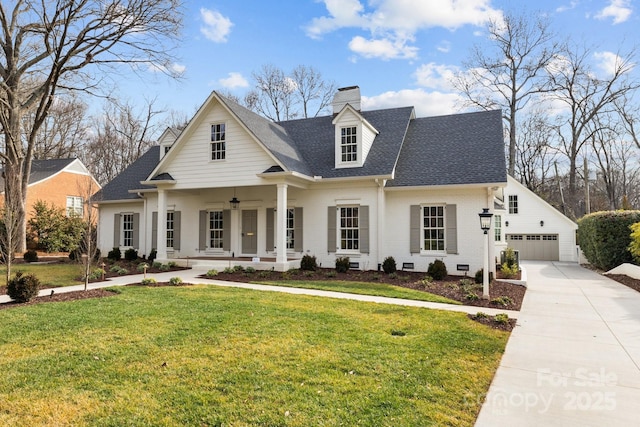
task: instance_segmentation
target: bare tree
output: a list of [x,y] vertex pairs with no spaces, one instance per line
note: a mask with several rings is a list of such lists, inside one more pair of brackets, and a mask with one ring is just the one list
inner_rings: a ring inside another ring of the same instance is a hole
[[336,83],[324,80],[319,72],[312,67],[300,65],[289,74],[285,73],[282,69],[272,65],[263,65],[260,71],[252,73],[256,87],[245,96],[244,103],[250,109],[274,121],[313,117],[324,111],[330,104],[336,89]]
[[[4,136],[4,148],[0,154],[5,167],[5,194],[15,194],[15,212],[19,221],[19,250],[24,250],[26,225],[25,203],[31,165],[40,130],[60,92],[80,91],[95,93],[102,82],[98,77],[98,72],[105,67],[113,68],[124,62],[138,68],[142,66],[151,66],[170,74],[172,58],[170,44],[176,41],[182,18],[180,0],[112,0],[108,2],[92,0],[8,0],[0,3],[0,49],[4,53],[0,57],[0,123]],[[24,127],[26,113],[30,115],[29,128]]]
[[608,76],[599,78],[589,65],[589,59],[593,54],[592,49],[577,48],[565,50],[564,56],[558,59],[549,70],[554,89],[550,97],[566,107],[559,116],[557,132],[561,142],[561,147],[568,160],[568,182],[567,200],[570,210],[568,214],[574,217],[578,216],[580,196],[578,181],[578,160],[583,149],[593,138],[594,133],[601,129],[596,117],[605,115],[615,110],[615,102],[634,92],[639,86],[637,81],[630,79],[629,73],[633,67],[633,52],[623,55],[618,55],[612,71]]
[[549,22],[541,13],[532,18],[528,16],[508,13],[501,19],[490,20],[487,30],[490,42],[489,47],[479,44],[474,46],[469,60],[465,62],[465,71],[458,74],[453,81],[454,86],[461,92],[465,99],[465,106],[476,107],[487,110],[502,108],[509,135],[508,152],[508,173],[514,177],[516,171],[517,139],[517,117],[519,112],[524,109],[533,95],[547,91],[546,69],[560,48],[549,26]]
[[78,258],[82,265],[82,272],[84,279],[84,290],[88,290],[88,285],[93,263],[97,254],[97,236],[96,234],[98,210],[94,203],[98,202],[95,195],[99,189],[93,180],[87,179],[78,185],[78,193],[83,197],[84,203],[84,228],[79,250],[80,254]]
[[93,134],[87,138],[87,142],[80,157],[99,183],[103,185],[110,181],[148,150],[148,148],[155,144],[154,135],[158,129],[158,125],[154,120],[164,111],[154,108],[154,101],[147,101],[139,111],[130,103],[122,103],[116,100],[111,100],[106,102],[100,115],[94,118],[92,128]]
[[13,260],[18,247],[19,237],[19,229],[20,225],[15,206],[17,199],[16,194],[9,194],[5,191],[4,204],[1,211],[0,236],[0,254],[6,266],[6,283],[10,281]]
[[534,110],[525,117],[518,129],[517,147],[516,154],[516,172],[515,177],[528,188],[537,193],[542,189],[550,175],[551,168],[553,168],[557,153],[554,147],[550,145],[554,132],[545,114],[539,110]]

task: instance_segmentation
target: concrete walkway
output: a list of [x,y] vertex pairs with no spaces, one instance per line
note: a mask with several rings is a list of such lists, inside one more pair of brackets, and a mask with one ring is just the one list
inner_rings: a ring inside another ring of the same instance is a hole
[[523,263],[528,275],[528,288],[518,320],[518,325],[511,335],[499,368],[494,378],[476,423],[476,427],[515,426],[640,426],[640,293],[575,264],[536,262]]
[[[278,292],[293,294],[317,296],[397,305],[418,307],[475,314],[481,311],[490,315],[505,313],[511,318],[518,318],[519,311],[439,303],[404,299],[354,294],[330,291],[253,284],[206,279],[197,277],[205,274],[207,269],[194,268],[187,270],[149,274],[145,277],[155,278],[159,282],[167,282],[172,277],[181,277],[185,283],[198,284],[207,284],[219,286]],[[89,284],[88,289],[96,289],[138,283],[144,278],[143,274],[111,278],[103,282],[97,282]],[[83,285],[54,288],[54,292],[59,293],[83,290]],[[49,296],[52,289],[44,289],[39,292],[39,296]],[[0,303],[10,302],[10,298],[6,295],[0,295]]]

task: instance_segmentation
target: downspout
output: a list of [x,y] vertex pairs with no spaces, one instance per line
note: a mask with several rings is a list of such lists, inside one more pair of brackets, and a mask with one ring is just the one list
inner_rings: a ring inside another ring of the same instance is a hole
[[387,180],[381,179],[375,179],[377,186],[377,210],[376,237],[376,255],[375,257],[376,265],[372,267],[376,269],[382,264],[382,243],[384,239],[383,233],[386,228],[385,223],[386,201],[384,190]]

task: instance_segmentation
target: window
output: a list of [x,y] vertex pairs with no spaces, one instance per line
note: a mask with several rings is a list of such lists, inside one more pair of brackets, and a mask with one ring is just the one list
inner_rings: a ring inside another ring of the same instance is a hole
[[223,211],[211,211],[208,213],[209,217],[209,248],[216,249],[223,249]]
[[339,228],[340,244],[339,249],[344,250],[359,250],[359,207],[339,207],[339,213],[340,217]]
[[509,213],[512,214],[518,214],[518,196],[516,195],[509,195],[508,199],[509,209]]
[[215,124],[211,126],[211,160],[224,160],[225,158],[226,142],[225,123]]
[[445,251],[445,231],[444,208],[443,206],[423,206],[423,245],[422,249],[426,251]]
[[68,217],[76,216],[77,217],[83,217],[83,201],[82,197],[76,196],[67,196],[66,207],[66,213]]
[[501,230],[502,223],[501,219],[501,215],[494,215],[494,240],[498,242],[503,240],[502,239]]
[[291,208],[287,209],[286,218],[286,245],[287,249],[293,250],[295,246],[294,244],[295,242],[294,237],[295,239],[295,209]]
[[174,224],[175,226],[174,217],[174,212],[171,211],[167,212],[166,236],[166,247],[169,248],[173,248],[174,246]]
[[341,128],[341,162],[357,162],[357,127],[345,127]]
[[128,247],[133,247],[133,239],[134,219],[134,215],[130,213],[122,215],[122,231],[123,235],[122,238],[123,246]]

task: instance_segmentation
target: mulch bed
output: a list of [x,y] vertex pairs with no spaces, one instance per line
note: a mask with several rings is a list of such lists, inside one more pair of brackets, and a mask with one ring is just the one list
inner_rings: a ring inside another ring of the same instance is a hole
[[[524,286],[497,281],[491,283],[489,289],[490,299],[482,299],[482,284],[477,284],[470,292],[467,287],[461,285],[462,279],[467,279],[475,284],[474,277],[449,275],[444,279],[425,284],[425,273],[401,271],[394,275],[388,275],[382,272],[348,270],[346,273],[337,273],[332,269],[319,269],[313,272],[307,271],[279,272],[259,271],[251,273],[241,272],[228,273],[220,272],[213,279],[227,281],[246,282],[267,281],[283,279],[291,280],[354,281],[380,283],[384,283],[439,295],[471,306],[497,308],[511,310],[519,310],[526,291]],[[506,304],[491,301],[501,297]],[[471,292],[475,294],[479,298],[473,298]],[[206,279],[206,276],[199,276]]]
[[615,274],[607,274],[606,277],[610,278],[640,293],[640,280],[629,277],[630,276]]
[[70,301],[93,298],[99,298],[117,295],[117,293],[115,292],[102,289],[92,289],[94,290],[67,292],[68,293],[55,293],[52,295],[37,297],[28,302],[20,303],[13,301],[0,304],[0,310],[12,308],[46,303]]

